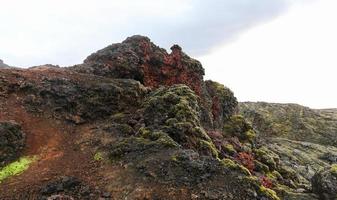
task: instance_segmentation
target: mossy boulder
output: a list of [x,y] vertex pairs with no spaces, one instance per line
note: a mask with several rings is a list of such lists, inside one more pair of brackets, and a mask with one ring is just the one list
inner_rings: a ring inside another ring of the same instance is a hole
[[147,154],[165,149],[175,148],[179,146],[176,142],[165,133],[161,131],[155,131],[155,132],[148,130],[144,129],[139,137],[133,136],[126,138],[121,139],[111,144],[107,147],[108,149],[109,158],[113,161],[117,161],[121,159],[127,160],[129,158],[133,159],[133,156],[136,155],[146,153]]
[[143,106],[144,125],[151,130],[162,130],[169,135],[172,139],[185,148],[191,148],[197,150],[203,154],[217,156],[218,152],[213,143],[202,126],[200,120],[200,115],[199,98],[187,85],[177,85],[169,87],[161,87],[150,94],[146,99]]
[[268,166],[268,168],[272,171],[276,169],[278,166],[279,159],[280,160],[278,155],[270,151],[266,148],[264,147],[260,147],[262,148],[257,148],[253,150],[255,157],[258,160],[264,164]]
[[3,121],[5,122],[0,122],[0,168],[12,161],[16,160],[20,155],[22,151],[25,146],[25,135],[22,130],[20,125],[12,121]]
[[318,172],[312,179],[312,186],[313,192],[320,196],[321,200],[333,200],[337,199],[337,165],[335,164]]
[[231,90],[223,85],[214,81],[208,80],[206,81],[205,82],[205,87],[208,95],[211,102],[211,110],[213,122],[213,128],[220,129],[222,128],[223,124],[223,122],[229,119],[233,114],[237,112],[237,109],[238,103],[236,98]]
[[230,117],[229,120],[224,123],[223,130],[225,136],[237,137],[242,141],[249,142],[253,142],[256,136],[254,131],[251,125],[247,122],[243,116],[239,115],[234,115]]

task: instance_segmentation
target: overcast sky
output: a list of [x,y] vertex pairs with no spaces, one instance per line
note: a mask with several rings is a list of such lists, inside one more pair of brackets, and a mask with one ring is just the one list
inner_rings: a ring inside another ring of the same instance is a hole
[[206,78],[221,82],[232,89],[240,101],[264,101],[290,103],[297,103],[315,108],[337,107],[337,55],[337,0],[329,0],[186,0],[72,0],[0,0],[0,59],[10,65],[25,67],[49,63],[67,66],[80,63],[91,53],[112,43],[119,42],[134,34],[141,34],[150,37],[154,43],[166,48],[177,42],[190,55],[200,60],[206,70]]

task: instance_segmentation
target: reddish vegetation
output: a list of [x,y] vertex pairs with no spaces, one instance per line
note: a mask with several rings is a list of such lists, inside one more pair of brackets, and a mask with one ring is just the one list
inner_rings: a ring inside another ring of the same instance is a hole
[[214,98],[213,96],[212,103],[212,112],[214,120],[217,120],[219,118],[220,114],[221,110],[220,112],[221,107],[220,109],[220,103],[219,98],[220,97],[216,96]]
[[143,65],[144,75],[144,85],[152,88],[156,88],[161,85],[165,85],[170,86],[176,84],[186,84],[199,95],[201,94],[201,88],[203,80],[203,74],[198,73],[188,68],[188,66],[184,65],[183,58],[183,54],[182,49],[178,45],[174,45],[171,49],[173,53],[164,55],[162,63],[151,63],[151,45],[146,41],[141,42],[141,47],[144,53],[144,57],[146,61]]
[[251,172],[253,172],[253,171],[255,167],[254,162],[254,157],[250,154],[245,152],[241,152],[237,154],[235,158],[238,162],[244,166]]
[[208,131],[207,135],[208,133],[208,137],[209,136],[216,147],[218,149],[221,151],[222,148],[221,147],[224,141],[222,133],[219,131]]
[[268,188],[272,188],[273,186],[273,185],[272,181],[268,178],[264,176],[261,176],[259,180],[260,180],[260,182],[264,187]]

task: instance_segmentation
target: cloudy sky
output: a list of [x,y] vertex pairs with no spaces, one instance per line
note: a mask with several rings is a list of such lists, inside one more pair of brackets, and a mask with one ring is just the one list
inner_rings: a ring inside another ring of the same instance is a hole
[[337,22],[337,0],[329,0],[186,0],[72,0],[0,0],[0,59],[11,65],[25,67],[49,63],[65,66],[81,63],[87,55],[112,43],[119,42],[131,35],[140,34],[148,36],[158,45],[167,48],[176,43],[183,47],[184,51],[200,60],[206,70],[206,78],[221,82],[232,89],[240,101],[262,101],[290,103],[297,103],[315,108],[337,107]]

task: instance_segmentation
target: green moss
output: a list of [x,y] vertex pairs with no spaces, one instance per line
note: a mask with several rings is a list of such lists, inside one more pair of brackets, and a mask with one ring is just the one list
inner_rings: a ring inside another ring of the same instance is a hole
[[171,156],[171,160],[175,162],[178,162],[177,154],[176,156],[175,154]]
[[269,167],[266,165],[257,160],[254,160],[255,170],[259,172],[261,172],[268,173],[269,171]]
[[235,116],[231,116],[229,120],[224,124],[223,128],[224,136],[235,136],[239,138],[240,140],[245,141],[252,142],[255,138],[256,135],[250,124],[246,122],[246,120],[240,115],[233,115]]
[[283,179],[282,175],[277,171],[275,169],[272,173],[273,176],[278,180],[282,180]]
[[259,191],[259,193],[268,198],[274,200],[280,200],[280,199],[276,194],[276,192],[263,186],[260,186]]
[[244,135],[246,136],[244,136],[249,142],[253,142],[256,136],[256,133],[252,130],[254,129],[249,129],[251,130],[246,131]]
[[215,146],[212,142],[203,140],[200,140],[199,143],[199,148],[198,150],[202,152],[210,152],[212,157],[216,158],[218,157],[218,153],[219,153]]
[[9,164],[0,170],[0,183],[4,180],[12,176],[18,175],[28,169],[30,164],[37,159],[34,157],[23,157],[18,160]]
[[230,169],[234,169],[238,166],[237,165],[233,160],[225,158],[226,159],[224,159],[220,162],[226,167]]
[[125,114],[123,113],[117,113],[113,115],[112,118],[112,119],[116,120],[120,120],[124,118],[125,116]]
[[261,147],[263,148],[255,149],[254,148],[254,153],[257,160],[258,160],[269,167],[271,171],[272,170],[275,170],[277,166],[274,156],[275,157],[277,156],[273,154],[273,153],[266,149],[267,148]]
[[233,145],[228,143],[223,146],[223,150],[227,153],[231,155],[233,155],[237,152],[236,151],[233,146]]
[[164,132],[160,131],[151,131],[145,128],[144,128],[140,130],[140,136],[138,137],[133,136],[126,138],[123,139],[118,142],[114,143],[110,145],[109,156],[109,157],[112,161],[117,160],[129,154],[130,153],[138,153],[146,151],[158,151],[162,149],[170,148],[174,148],[180,146]]
[[248,169],[243,166],[236,163],[232,160],[230,159],[224,158],[226,159],[221,160],[221,164],[226,168],[233,170],[239,171],[248,176],[252,175],[251,174]]
[[94,159],[94,160],[98,161],[102,161],[103,159],[103,153],[99,152],[97,152],[96,154],[95,152]]
[[331,173],[337,176],[337,164],[333,164],[331,167]]
[[166,147],[177,147],[179,146],[169,135],[162,131],[152,131],[144,127],[140,129],[141,137],[145,139],[149,139],[149,140],[157,142],[157,143],[162,145]]
[[203,155],[211,155],[214,157],[218,157],[218,151],[210,138],[202,126],[200,121],[201,111],[198,103],[199,98],[187,85],[176,85],[169,87],[162,87],[157,89],[148,96],[143,105],[143,113],[145,126],[146,130],[140,130],[142,137],[157,141],[156,131],[160,130],[163,131],[166,135],[157,140],[165,143],[171,143],[170,138],[175,142],[184,147],[196,150]]
[[287,166],[283,165],[278,168],[278,172],[282,175],[282,177],[286,179],[290,179],[294,181],[298,181],[297,172],[293,169]]

